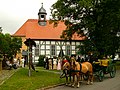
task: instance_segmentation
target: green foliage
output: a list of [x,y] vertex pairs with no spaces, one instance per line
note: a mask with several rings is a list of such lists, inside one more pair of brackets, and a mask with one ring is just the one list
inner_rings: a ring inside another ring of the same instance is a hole
[[15,55],[16,57],[16,55],[20,50],[20,49],[22,46],[22,39],[17,37],[11,37],[11,35],[9,34],[2,34],[1,32],[0,37],[0,45],[1,49],[0,47],[0,53],[4,55],[2,56],[6,56],[8,59],[12,59]]
[[40,55],[38,60],[39,62],[38,61],[38,66],[44,66],[44,61],[45,55]]
[[[74,33],[76,33],[81,36],[86,36],[86,39],[85,39],[87,42],[88,43],[84,42],[83,43],[82,49],[83,47],[85,51],[81,52],[82,53],[93,52],[98,53],[101,55],[114,55],[119,48],[120,44],[120,37],[117,36],[117,33],[120,32],[120,0],[58,0],[54,5],[53,3],[51,10],[52,18],[53,22],[60,21],[60,20],[64,21],[65,25],[67,26],[66,31],[65,29],[60,37],[69,40],[71,40]],[[95,43],[94,44],[94,45],[91,44]]]
[[[22,47],[22,39],[17,37],[13,37],[12,39],[11,37],[11,43],[10,47],[12,48],[12,50],[11,50],[15,57],[17,53],[20,52],[20,48]],[[13,48],[14,48],[15,49],[13,49]]]
[[94,43],[93,43],[92,43],[89,39],[85,40],[81,43],[83,44],[76,47],[79,48],[79,51],[76,53],[84,55],[90,55],[88,54],[94,53],[94,55],[99,55],[99,52],[97,52],[97,48],[96,48]]

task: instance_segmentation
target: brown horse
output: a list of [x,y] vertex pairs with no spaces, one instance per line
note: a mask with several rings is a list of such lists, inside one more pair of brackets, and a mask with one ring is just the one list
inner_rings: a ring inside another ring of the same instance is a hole
[[83,74],[88,76],[88,79],[87,84],[90,84],[91,83],[92,85],[93,81],[93,69],[92,64],[88,62],[84,62],[80,64],[79,62],[75,62],[77,61],[73,58],[72,57],[70,62],[71,66],[71,74],[73,77],[73,84],[72,85],[74,88],[75,84],[75,75],[77,78],[77,87],[81,86],[79,84],[81,74],[82,76]]
[[[67,86],[70,82],[71,84],[71,80],[70,69],[70,63],[69,62],[65,62],[62,67],[63,73],[60,77],[61,78],[65,77],[66,79],[66,84]],[[63,75],[64,75],[64,76],[63,77]],[[68,81],[68,79],[69,79],[69,80]]]

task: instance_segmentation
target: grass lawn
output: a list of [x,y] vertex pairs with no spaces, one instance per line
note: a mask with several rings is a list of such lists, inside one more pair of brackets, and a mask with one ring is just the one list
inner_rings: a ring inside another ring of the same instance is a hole
[[119,61],[115,63],[117,71],[118,70],[120,70],[120,61]]
[[37,68],[37,71],[39,72],[32,71],[32,74],[29,78],[28,73],[28,69],[24,68],[19,69],[12,77],[11,77],[3,84],[0,86],[0,90],[33,90],[40,89],[40,88],[53,85],[63,83],[65,82],[65,79],[60,79],[59,76],[60,78],[60,74],[54,73],[52,72],[57,72],[55,70],[51,71],[53,70],[50,70],[51,72],[46,71],[48,70],[43,70],[43,68]]
[[[11,77],[7,80],[6,79],[5,83],[0,86],[0,90],[34,90],[49,86],[51,86],[57,84],[64,83],[65,81],[65,79],[61,79],[59,78],[60,76],[59,72],[61,71],[55,70],[46,70],[40,67],[38,67],[35,69],[39,72],[32,71],[31,70],[32,74],[29,78],[28,73],[28,68],[21,68]],[[120,70],[120,62],[116,62],[115,64],[117,69]],[[54,73],[55,72],[57,73]]]

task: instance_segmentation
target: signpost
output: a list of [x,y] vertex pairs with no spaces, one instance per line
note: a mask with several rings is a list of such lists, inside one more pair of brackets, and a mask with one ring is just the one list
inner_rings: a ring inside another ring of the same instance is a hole
[[24,42],[25,44],[28,48],[28,55],[29,67],[29,71],[28,75],[31,76],[31,71],[32,59],[32,46],[35,46],[36,48],[36,43],[31,39],[30,38],[28,39]]

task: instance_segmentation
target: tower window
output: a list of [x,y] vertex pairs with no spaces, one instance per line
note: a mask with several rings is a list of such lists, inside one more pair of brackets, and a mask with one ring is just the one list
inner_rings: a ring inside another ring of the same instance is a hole
[[41,18],[44,18],[44,15],[41,15]]

